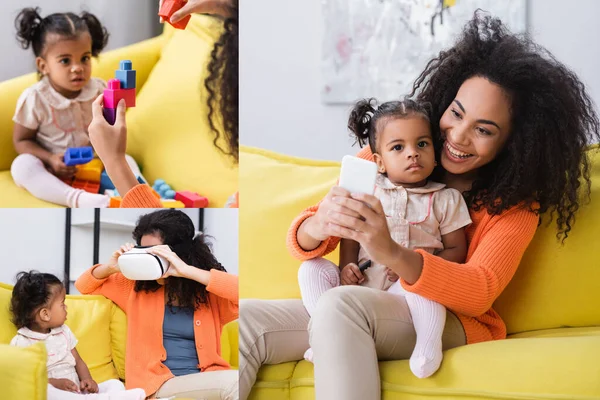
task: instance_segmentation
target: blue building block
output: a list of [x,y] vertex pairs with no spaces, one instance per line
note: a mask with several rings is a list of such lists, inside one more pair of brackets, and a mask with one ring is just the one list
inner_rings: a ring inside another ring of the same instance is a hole
[[137,176],[137,180],[140,184],[144,184],[146,183],[142,177],[141,176]]
[[121,84],[120,89],[136,89],[136,71],[132,69],[132,62],[129,60],[122,60],[120,63],[120,69],[115,71],[115,78],[119,80]]
[[116,188],[107,174],[104,170],[101,175],[100,186],[100,193],[104,193],[104,191],[108,189],[110,190],[114,190]]
[[163,199],[174,199],[176,193],[168,184],[167,185],[163,179],[157,179],[152,187],[161,197]]
[[78,148],[67,148],[64,155],[64,162],[67,166],[71,166],[85,164],[89,162],[93,159],[93,151],[92,147],[80,147]]

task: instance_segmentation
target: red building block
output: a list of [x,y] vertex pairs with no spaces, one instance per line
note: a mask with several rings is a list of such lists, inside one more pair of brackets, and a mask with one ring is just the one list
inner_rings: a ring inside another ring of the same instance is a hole
[[100,184],[99,182],[94,182],[76,179],[72,182],[72,187],[75,188],[81,189],[87,192],[92,193],[99,194]]
[[208,205],[208,199],[197,194],[189,191],[177,191],[175,195],[175,199],[184,203],[186,208],[206,208]]
[[175,28],[178,29],[185,29],[191,17],[191,15],[186,16],[186,17],[174,24],[170,22],[170,19],[173,14],[184,6],[186,2],[182,0],[165,0],[158,14],[160,16],[167,22]]
[[121,99],[125,100],[126,107],[135,107],[136,93],[136,89],[121,89],[120,85],[120,81],[117,79],[111,79],[107,82],[108,86],[104,91],[104,108],[111,109],[116,109],[118,104]]

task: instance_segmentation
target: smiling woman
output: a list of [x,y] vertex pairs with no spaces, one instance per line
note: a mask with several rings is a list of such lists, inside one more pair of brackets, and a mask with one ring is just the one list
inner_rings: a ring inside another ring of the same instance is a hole
[[[474,77],[465,81],[459,90],[454,100],[441,117],[439,125],[442,137],[445,141],[440,158],[443,167],[448,173],[458,175],[473,171],[495,159],[497,155],[504,147],[511,129],[510,100],[501,87],[482,77]],[[485,102],[477,101],[480,95],[487,97],[491,101]]]
[[[416,112],[403,117],[378,118],[388,103],[351,117],[350,130],[364,139],[365,130],[378,136],[368,136],[369,145],[356,156],[377,162],[380,174],[374,195],[351,193],[335,185],[317,205],[307,208],[290,223],[286,243],[290,254],[301,262],[298,275],[302,300],[242,300],[240,330],[240,388],[242,400],[262,391],[263,384],[254,386],[261,365],[306,359],[314,361],[315,398],[320,399],[378,399],[393,392],[416,391],[435,386],[443,388],[456,371],[442,372],[438,380],[421,385],[399,370],[393,385],[382,388],[382,379],[388,384],[393,366],[380,375],[380,361],[409,359],[410,370],[418,377],[429,377],[440,365],[443,350],[467,344],[506,339],[507,326],[492,306],[512,279],[542,219],[553,220],[556,236],[564,241],[570,233],[582,202],[590,193],[590,159],[586,147],[589,141],[600,142],[600,121],[584,84],[574,73],[530,38],[510,33],[499,19],[477,11],[454,45],[436,55],[417,78],[409,98],[427,109],[425,119]],[[324,258],[341,243],[338,264]],[[420,132],[427,127],[432,131],[429,141]],[[358,267],[367,258],[372,264],[367,270]],[[356,379],[356,364],[361,366],[361,379]],[[415,181],[401,177],[415,173]],[[257,272],[245,269],[244,276]],[[304,192],[296,198],[309,199]]]

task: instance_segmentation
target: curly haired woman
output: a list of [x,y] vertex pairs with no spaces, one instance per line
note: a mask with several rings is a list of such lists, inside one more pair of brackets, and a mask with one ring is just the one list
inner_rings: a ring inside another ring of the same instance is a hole
[[[341,238],[357,241],[375,262],[385,265],[401,277],[404,289],[440,303],[449,310],[442,341],[445,349],[463,345],[506,338],[506,327],[501,317],[491,306],[512,278],[541,220],[555,218],[558,238],[564,241],[571,230],[581,201],[590,191],[590,164],[585,151],[588,143],[600,141],[600,124],[591,99],[577,76],[544,49],[526,37],[511,34],[498,19],[476,13],[455,45],[430,61],[415,83],[412,95],[419,101],[432,104],[431,122],[439,163],[435,180],[463,193],[473,222],[466,230],[469,245],[466,263],[451,262],[421,250],[408,250],[392,240],[380,202],[374,196],[350,193],[335,186],[319,204],[304,211],[293,222],[288,234],[288,247],[294,257],[304,260],[320,257],[334,250]],[[408,359],[415,345],[415,331],[409,310],[403,297],[361,286],[347,285],[328,290],[319,300],[309,325],[309,316],[301,300],[247,301],[241,303],[240,338],[240,399],[247,399],[261,365],[301,360],[310,343],[314,353],[316,399],[379,399],[381,395],[378,360]],[[358,154],[362,158],[373,159],[367,147]]]
[[203,399],[215,399],[232,400],[237,399],[238,385],[238,375],[221,356],[220,341],[222,326],[238,317],[238,277],[227,273],[221,264],[216,260],[203,236],[195,234],[194,226],[188,215],[176,210],[159,210],[141,217],[133,233],[134,239],[139,246],[152,246],[148,252],[165,258],[171,265],[160,279],[153,281],[133,281],[126,278],[119,272],[118,257],[134,246],[127,243],[115,251],[107,263],[93,266],[80,276],[75,285],[82,294],[101,294],[113,301],[124,310],[128,318],[126,367],[127,387],[139,387],[158,397],[182,396]]

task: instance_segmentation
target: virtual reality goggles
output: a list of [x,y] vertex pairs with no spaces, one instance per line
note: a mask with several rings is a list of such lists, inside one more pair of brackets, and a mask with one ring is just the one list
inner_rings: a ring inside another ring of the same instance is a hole
[[154,246],[137,246],[132,249],[122,254],[118,259],[118,265],[121,272],[127,279],[134,280],[155,280],[161,278],[166,272],[170,265],[169,262],[160,256],[148,253],[147,250]]

